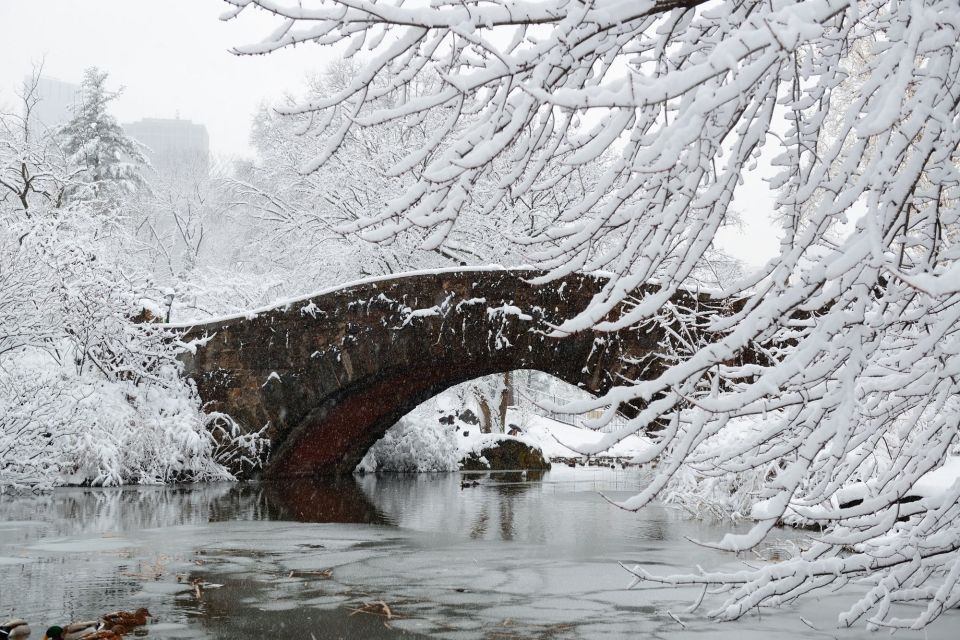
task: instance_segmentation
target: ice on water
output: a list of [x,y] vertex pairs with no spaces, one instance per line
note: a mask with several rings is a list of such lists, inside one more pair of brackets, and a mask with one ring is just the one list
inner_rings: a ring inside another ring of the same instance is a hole
[[[45,527],[21,517],[37,507],[30,497],[20,497],[4,505],[11,516],[0,535],[0,565],[22,565],[5,580],[0,615],[18,615],[41,623],[91,615],[110,608],[148,606],[156,615],[148,630],[152,638],[223,637],[244,633],[306,637],[322,628],[345,637],[388,638],[404,633],[442,638],[482,638],[498,631],[518,637],[604,638],[637,637],[699,638],[718,629],[702,612],[686,612],[698,590],[626,589],[630,577],[615,564],[618,560],[666,570],[701,564],[713,568],[738,568],[740,558],[691,545],[685,538],[717,539],[728,527],[691,520],[659,506],[634,514],[612,508],[596,492],[629,491],[643,479],[638,472],[590,469],[580,473],[567,469],[538,481],[500,481],[495,474],[483,478],[480,486],[462,491],[456,475],[401,477],[376,476],[357,479],[349,515],[335,515],[342,522],[296,522],[280,507],[284,494],[262,487],[208,490],[55,492],[43,512]],[[855,594],[851,589],[825,600],[804,600],[798,609],[749,617],[721,628],[741,639],[788,632],[826,638],[836,634],[835,616]],[[949,637],[947,625],[934,625],[926,638]],[[844,630],[844,638],[872,637],[865,629]],[[20,600],[11,604],[6,593],[20,593]],[[385,617],[379,603],[389,606],[391,617]],[[329,488],[343,496],[343,485]],[[823,631],[811,630],[800,617]]]

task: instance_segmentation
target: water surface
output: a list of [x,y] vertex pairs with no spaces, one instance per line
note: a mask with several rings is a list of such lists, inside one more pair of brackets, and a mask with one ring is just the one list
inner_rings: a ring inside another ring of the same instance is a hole
[[[663,638],[876,637],[863,629],[835,629],[836,614],[852,601],[856,588],[809,598],[789,610],[752,615],[738,622],[718,624],[707,619],[702,610],[688,612],[700,590],[650,588],[626,589],[630,579],[617,563],[640,564],[665,573],[693,568],[730,569],[776,557],[780,551],[805,542],[802,532],[784,531],[762,551],[763,558],[723,554],[692,544],[688,539],[715,540],[736,525],[695,520],[676,510],[657,505],[634,514],[611,507],[598,492],[620,499],[641,489],[645,477],[638,470],[560,469],[542,475],[512,473],[473,476],[480,485],[463,487],[460,474],[369,476],[328,481],[153,488],[67,489],[40,496],[0,497],[0,617],[17,615],[33,622],[37,639],[48,624],[93,617],[109,610],[147,606],[155,615],[144,631],[149,638],[233,638],[244,636],[315,638]],[[924,634],[897,633],[897,637],[952,638],[960,617],[952,612]]]

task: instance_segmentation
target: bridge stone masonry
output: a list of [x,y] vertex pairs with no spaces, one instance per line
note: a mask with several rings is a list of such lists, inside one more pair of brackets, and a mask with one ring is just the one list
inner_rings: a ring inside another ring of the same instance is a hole
[[[597,395],[629,380],[649,379],[664,369],[658,354],[668,332],[661,326],[615,332],[582,331],[563,337],[550,336],[551,328],[585,308],[606,282],[599,277],[577,273],[538,287],[528,281],[539,273],[529,271],[480,269],[419,273],[358,283],[245,316],[194,325],[185,332],[184,341],[199,340],[196,351],[186,357],[186,373],[193,378],[207,410],[228,413],[248,432],[265,428],[272,450],[264,474],[269,477],[311,476],[350,473],[368,450],[397,420],[424,401],[450,387],[481,376],[517,369],[540,370]],[[673,301],[685,306],[718,305],[703,296],[680,292]],[[640,407],[626,406],[620,410],[630,415]]]

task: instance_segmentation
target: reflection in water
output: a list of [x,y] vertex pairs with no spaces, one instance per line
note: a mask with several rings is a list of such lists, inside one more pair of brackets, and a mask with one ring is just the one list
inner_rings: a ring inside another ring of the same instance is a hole
[[[234,496],[240,492],[237,484],[214,483],[196,487],[134,487],[99,489],[63,489],[44,494],[0,495],[0,508],[4,521],[34,520],[50,533],[78,535],[84,533],[99,533],[129,529],[143,529],[216,519],[216,514],[226,509],[236,513],[238,505]],[[5,531],[3,536],[12,535],[10,531]],[[248,511],[246,503],[240,510]]]
[[[154,488],[63,490],[40,496],[0,496],[0,618],[23,615],[39,628],[116,609],[148,606],[155,615],[149,638],[234,638],[240,634],[301,639],[431,637],[472,638],[709,637],[717,628],[701,615],[681,613],[698,593],[655,589],[624,590],[628,579],[615,565],[619,561],[682,571],[696,565],[737,569],[737,558],[687,543],[686,538],[714,540],[731,527],[686,519],[672,510],[653,507],[636,514],[611,507],[597,492],[618,500],[642,488],[646,479],[638,470],[560,469],[543,474],[524,473],[373,475],[296,482]],[[824,637],[800,623],[800,616],[830,630],[847,594],[833,594],[827,606],[814,600],[791,613],[748,619],[725,628],[742,640],[788,634]],[[943,637],[958,617],[951,615],[927,637]],[[680,627],[670,614],[681,616],[688,627]],[[855,629],[844,637],[870,637]]]
[[353,476],[338,478],[302,479],[280,482],[272,482],[262,486],[269,506],[269,520],[290,520],[300,522],[328,522],[389,525],[393,523],[370,501]]
[[[59,539],[91,535],[120,542],[124,530],[163,527],[198,521],[209,521],[223,498],[232,488],[227,484],[210,484],[200,491],[179,488],[67,489],[46,494],[0,497],[0,543],[16,548],[43,539]],[[144,571],[140,561],[127,562],[121,544],[103,551],[117,569],[105,572],[101,563],[60,555],[41,558],[43,563],[32,561],[15,565],[11,559],[0,563],[5,572],[0,587],[0,619],[13,610],[22,611],[35,621],[39,615],[46,615],[50,623],[89,618],[91,612],[101,612],[104,601],[125,601],[141,590],[136,575]],[[29,556],[29,552],[12,553],[0,550],[0,555]],[[19,607],[23,598],[30,598],[32,607]]]
[[[536,542],[544,542],[547,537],[540,523],[543,513],[538,507],[536,498],[544,472],[532,473],[528,476],[517,472],[498,472],[494,473],[472,473],[467,481],[454,474],[408,474],[400,476],[366,475],[357,480],[371,503],[378,505],[392,522],[417,529],[458,533],[469,532],[470,538],[481,539],[514,540],[519,525],[527,537]],[[515,503],[531,490],[534,497],[518,517]],[[489,528],[492,521],[494,528]]]

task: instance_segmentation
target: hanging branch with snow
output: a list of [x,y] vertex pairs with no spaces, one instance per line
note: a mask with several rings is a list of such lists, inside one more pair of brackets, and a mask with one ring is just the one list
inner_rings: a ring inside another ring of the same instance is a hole
[[[762,157],[772,159],[776,174],[769,176],[782,235],[778,252],[766,265],[716,294],[746,299],[733,314],[698,318],[711,340],[693,343],[651,378],[626,382],[595,402],[596,407],[637,400],[648,406],[619,436],[667,421],[646,461],[658,463],[652,487],[621,505],[638,510],[688,467],[708,473],[745,474],[762,470],[755,527],[748,534],[727,536],[715,546],[731,550],[751,549],[782,519],[796,516],[828,527],[815,546],[790,562],[745,573],[658,577],[636,570],[639,580],[729,585],[729,600],[715,613],[727,619],[853,577],[870,576],[877,584],[841,620],[887,626],[923,626],[960,601],[960,517],[955,486],[938,502],[922,501],[923,513],[904,515],[902,499],[956,447],[960,408],[960,287],[957,283],[960,12],[949,0],[835,0],[647,1],[485,0],[466,3],[438,0],[425,7],[367,0],[300,2],[230,0],[232,18],[251,6],[277,16],[280,25],[264,42],[238,48],[240,54],[263,54],[301,43],[342,46],[365,63],[342,90],[285,110],[310,116],[325,149],[301,168],[308,173],[332,159],[353,130],[439,114],[431,140],[405,154],[388,171],[410,178],[402,194],[347,226],[374,241],[411,233],[427,249],[443,245],[468,207],[490,212],[503,202],[541,194],[581,167],[596,166],[600,177],[547,226],[517,240],[552,278],[577,270],[605,270],[615,276],[590,306],[558,327],[558,332],[636,327],[654,319],[678,290],[693,285],[719,230],[730,221],[737,188]],[[865,480],[863,502],[840,507],[836,495]],[[908,600],[927,604],[920,613],[901,620],[890,607]],[[746,364],[736,358],[759,344],[770,362]],[[641,284],[652,284],[640,300],[622,306]],[[475,189],[497,167],[495,188]]]

